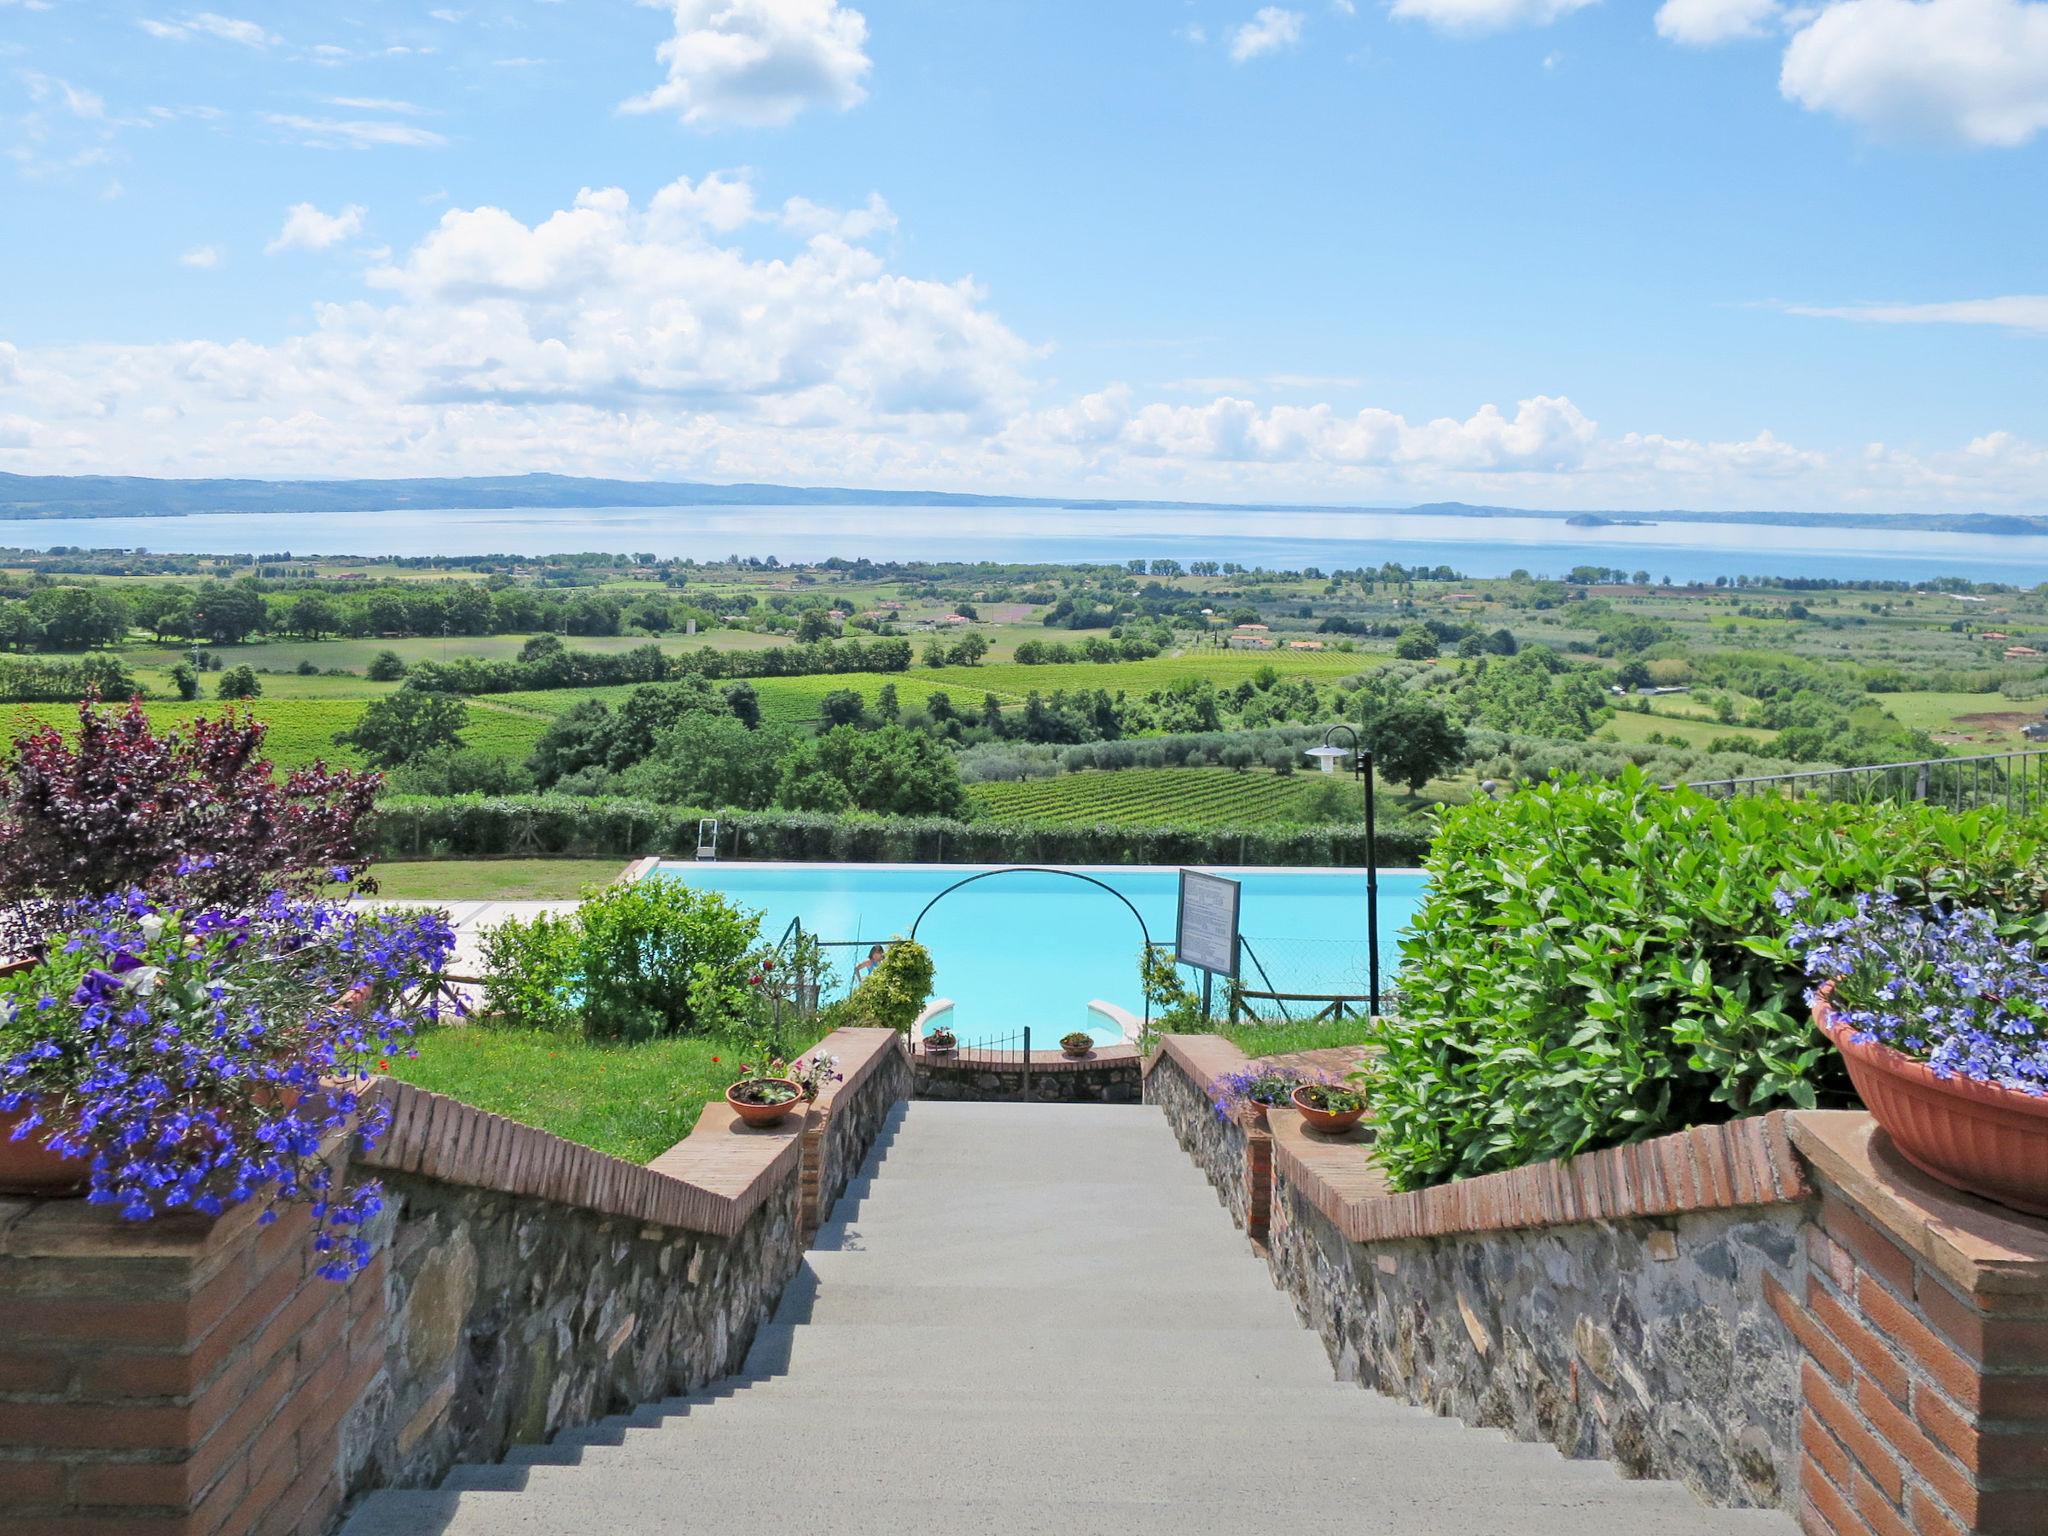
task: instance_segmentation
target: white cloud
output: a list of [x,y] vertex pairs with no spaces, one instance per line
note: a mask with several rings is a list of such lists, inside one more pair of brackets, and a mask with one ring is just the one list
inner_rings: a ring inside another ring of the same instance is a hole
[[180,258],[181,264],[189,268],[210,269],[218,267],[225,254],[221,246],[208,244],[194,247],[184,252]]
[[137,24],[150,35],[163,40],[188,41],[203,37],[234,43],[253,48],[266,48],[282,40],[256,22],[209,12],[197,12],[172,20],[140,18]]
[[833,209],[800,197],[791,197],[785,203],[779,220],[784,228],[807,239],[823,236],[856,243],[896,230],[897,218],[880,194],[872,192],[863,207],[847,210]]
[[350,204],[331,216],[310,203],[300,202],[289,209],[279,233],[265,248],[268,255],[293,250],[318,251],[327,249],[360,233],[363,227],[365,210],[362,206]]
[[2048,295],[2010,295],[1983,299],[1916,303],[1872,303],[1845,305],[1786,305],[1785,309],[1792,314],[1884,324],[1947,324],[1987,326],[2048,335]]
[[427,110],[409,101],[387,98],[335,96],[326,98],[327,104],[349,110],[384,113],[405,116],[420,116]]
[[2048,4],[2040,0],[1837,0],[1801,27],[1785,52],[1779,83],[1785,97],[1811,110],[1832,113],[1883,135],[1928,135],[1982,146],[2013,147],[2026,143],[2048,126]]
[[701,128],[777,126],[788,122],[810,107],[852,108],[866,98],[864,79],[872,65],[865,49],[867,26],[862,13],[835,0],[642,0],[673,11],[675,34],[658,47],[657,56],[667,69],[667,79],[655,89],[621,104],[626,112],[673,112],[685,123]]
[[1739,39],[1768,35],[1782,19],[1783,12],[1778,0],[1665,0],[1654,16],[1656,32],[1668,40],[1691,46],[1711,46]]
[[319,148],[346,147],[361,148],[384,147],[439,147],[447,144],[445,136],[414,124],[387,120],[342,120],[287,114],[266,114],[264,121],[309,146]]
[[1264,6],[1247,22],[1234,30],[1230,44],[1230,57],[1240,63],[1299,45],[1302,35],[1304,18],[1302,13],[1276,6]]
[[1443,31],[1477,33],[1500,30],[1512,27],[1548,25],[1591,4],[1597,0],[1394,0],[1390,13],[1397,18],[1420,20]]
[[[1766,431],[1724,442],[1673,431],[1607,430],[1561,390],[1426,417],[1385,402],[1357,410],[1358,379],[1283,372],[1177,399],[1120,383],[1056,392],[1043,377],[1045,351],[1009,329],[974,283],[909,276],[846,237],[849,218],[881,228],[885,202],[838,214],[797,198],[764,206],[743,173],[678,181],[639,203],[617,188],[593,188],[536,222],[490,207],[458,208],[369,273],[369,295],[313,305],[311,325],[275,343],[207,340],[24,348],[0,341],[0,467],[14,470],[282,475],[484,473],[523,469],[599,474],[1250,500],[1422,501],[1448,497],[1534,506],[2048,506],[2048,447],[1994,429],[1934,453],[1893,445],[1827,452]],[[790,255],[756,255],[741,244],[751,234],[783,247],[792,216],[811,237]],[[313,211],[327,228],[354,215]]]

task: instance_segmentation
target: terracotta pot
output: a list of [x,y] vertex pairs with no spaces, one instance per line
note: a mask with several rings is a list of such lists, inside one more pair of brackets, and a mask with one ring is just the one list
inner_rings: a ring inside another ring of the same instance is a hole
[[80,1195],[86,1188],[89,1176],[89,1158],[71,1157],[51,1151],[46,1144],[47,1128],[39,1128],[18,1141],[12,1139],[14,1130],[30,1113],[30,1109],[24,1108],[0,1112],[0,1194],[23,1195],[56,1198]]
[[748,1126],[763,1127],[775,1125],[792,1113],[803,1109],[805,1102],[799,1085],[788,1079],[752,1079],[748,1081],[764,1081],[784,1083],[793,1091],[789,1100],[773,1104],[748,1103],[736,1097],[737,1083],[726,1090],[726,1100]]
[[1858,1095],[1903,1158],[1943,1184],[2030,1214],[2048,1216],[2048,1099],[1964,1077],[1941,1078],[1930,1067],[1876,1041],[1854,1042],[1847,1027],[1832,1021],[1827,987],[1812,1008],[1815,1024],[1841,1052]]
[[1365,1106],[1362,1102],[1355,1110],[1331,1111],[1317,1108],[1303,1101],[1303,1087],[1297,1087],[1291,1095],[1290,1102],[1299,1111],[1307,1125],[1318,1131],[1335,1134],[1349,1129],[1365,1114]]
[[957,1039],[943,1044],[935,1044],[928,1038],[923,1042],[925,1053],[929,1056],[944,1057],[953,1055],[957,1048]]
[[1269,1129],[1269,1106],[1257,1100],[1247,1099],[1241,1103],[1240,1123],[1248,1130],[1264,1131]]
[[1092,1054],[1094,1046],[1092,1042],[1088,1046],[1077,1049],[1062,1045],[1061,1049],[1064,1056],[1069,1059],[1082,1059]]

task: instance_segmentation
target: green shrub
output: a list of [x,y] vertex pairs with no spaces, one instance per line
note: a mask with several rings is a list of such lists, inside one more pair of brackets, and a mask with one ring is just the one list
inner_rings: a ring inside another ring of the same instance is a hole
[[574,999],[579,927],[573,916],[542,913],[530,921],[513,919],[485,931],[482,938],[484,996],[483,1013],[490,1018],[526,1028],[560,1032],[572,1031],[580,1022]]
[[1403,1017],[1378,1021],[1367,1034],[1381,1054],[1365,1068],[1379,1133],[1377,1154],[1396,1188],[1411,1188],[1564,1156],[1776,1108],[1853,1102],[1839,1059],[1809,1023],[1803,977],[1772,896],[1783,888],[1811,889],[1810,914],[1845,912],[1857,891],[1891,890],[1912,901],[1954,898],[2007,913],[2010,930],[2038,936],[2047,929],[2048,859],[2039,827],[1988,809],[1958,815],[1932,808],[1708,798],[1687,790],[1665,790],[1633,770],[1612,782],[1567,781],[1448,812],[1427,862],[1433,883],[1403,948]]
[[604,888],[590,896],[573,914],[510,921],[485,934],[485,1004],[487,1012],[527,1028],[578,1028],[588,1038],[638,1040],[667,1035],[728,1034],[759,1028],[766,1010],[758,962],[760,916],[734,906],[718,893],[698,890],[673,880],[643,880]]
[[843,1022],[854,1027],[888,1028],[906,1034],[931,999],[934,980],[934,966],[930,953],[922,944],[901,939],[889,947],[881,963],[850,993]]
[[[719,812],[722,853],[751,859],[856,862],[1332,866],[1359,867],[1365,862],[1363,826],[1348,822],[1307,828],[1074,825],[793,812]],[[577,856],[668,854],[695,848],[698,819],[713,812],[640,800],[547,795],[431,797],[389,796],[379,801],[378,834],[383,858],[520,854]],[[1412,821],[1379,828],[1378,851],[1382,866],[1418,863],[1430,840],[1427,823]]]

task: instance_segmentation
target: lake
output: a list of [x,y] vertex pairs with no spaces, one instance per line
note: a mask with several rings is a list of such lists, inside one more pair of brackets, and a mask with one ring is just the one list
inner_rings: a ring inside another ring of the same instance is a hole
[[34,549],[74,546],[185,553],[335,555],[527,555],[597,551],[715,560],[734,555],[808,563],[836,556],[877,560],[1119,562],[1135,558],[1213,559],[1270,568],[1449,565],[1472,577],[1504,576],[1517,568],[1558,577],[1580,564],[1616,566],[1682,582],[1748,574],[1918,581],[1940,576],[2032,584],[2048,580],[2048,537],[1713,524],[1674,524],[1588,529],[1540,518],[1477,518],[1342,511],[1167,511],[1118,509],[877,507],[859,506],[398,510],[372,512],[211,514],[180,517],[0,521],[0,545]]

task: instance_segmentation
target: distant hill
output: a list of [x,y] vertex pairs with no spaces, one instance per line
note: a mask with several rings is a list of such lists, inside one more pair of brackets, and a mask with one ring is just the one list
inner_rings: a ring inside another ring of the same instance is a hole
[[1479,518],[1530,518],[1559,521],[1584,529],[1657,523],[1721,523],[2024,535],[2048,534],[2048,518],[2000,514],[1832,514],[1776,511],[1533,509],[1440,502],[1407,507],[1327,505],[1292,502],[1241,503],[1129,500],[1089,500],[901,490],[617,480],[544,474],[484,477],[278,481],[251,479],[166,479],[102,476],[28,476],[0,472],[0,519],[171,517],[207,513],[341,513],[413,508],[426,510],[783,505],[842,505],[1218,511],[1344,511]]

